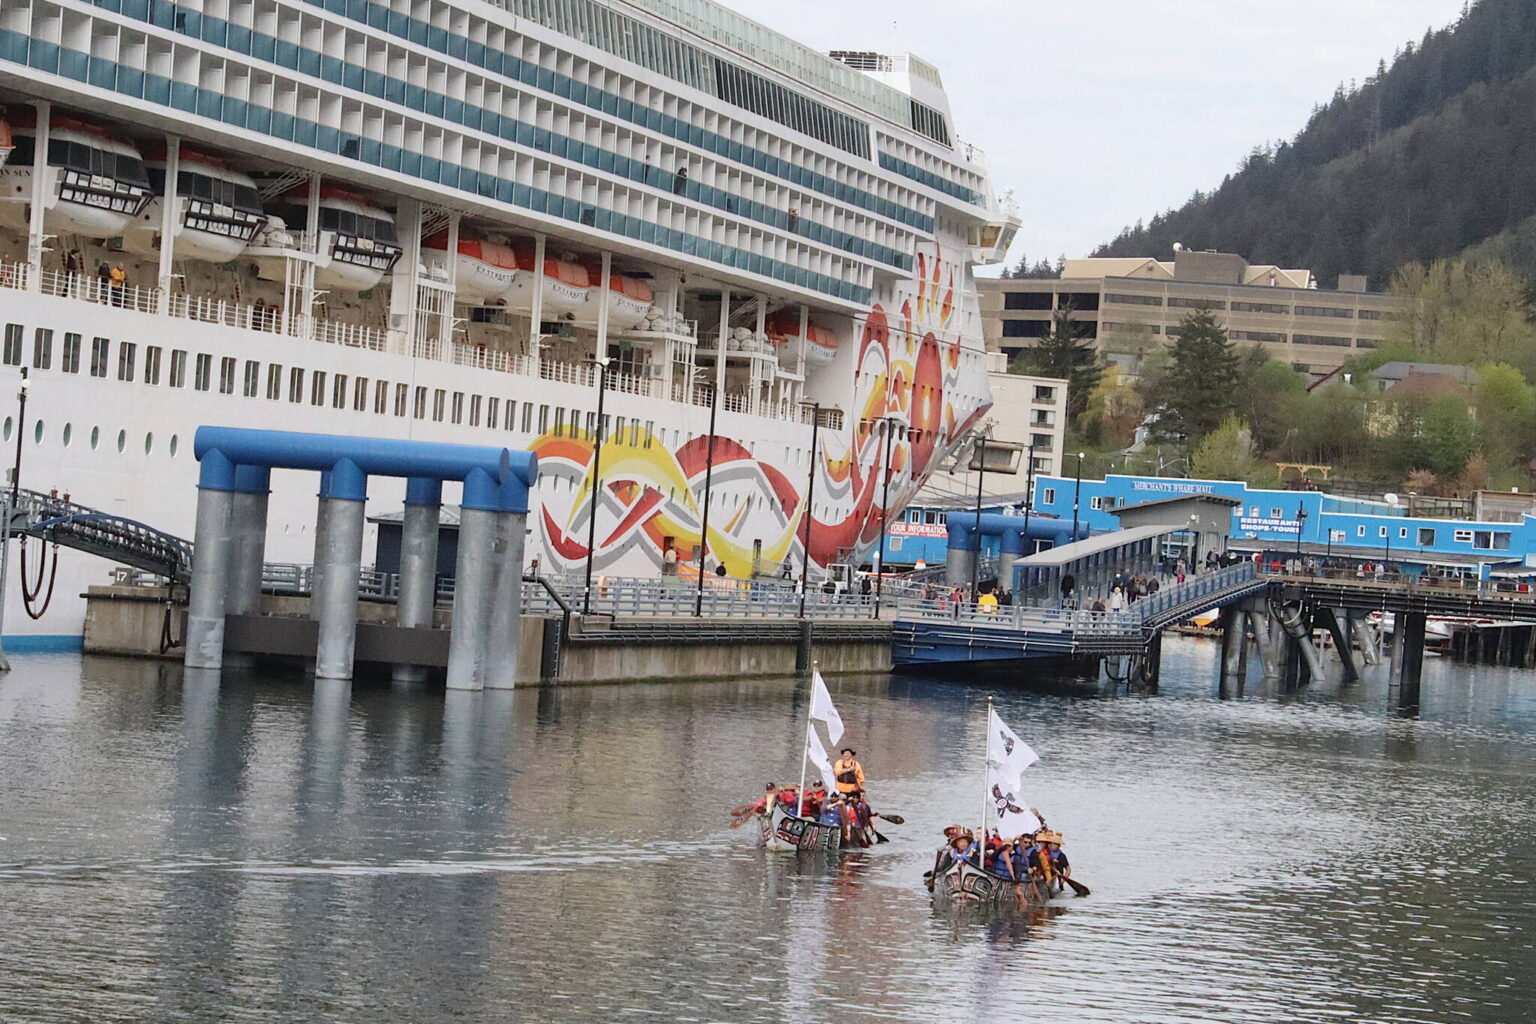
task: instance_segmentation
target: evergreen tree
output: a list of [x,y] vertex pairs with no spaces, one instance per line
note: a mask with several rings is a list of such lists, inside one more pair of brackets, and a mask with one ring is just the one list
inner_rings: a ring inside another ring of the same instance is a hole
[[1021,350],[1010,365],[1011,372],[1068,380],[1068,417],[1074,422],[1082,415],[1103,374],[1104,365],[1097,352],[1092,339],[1081,336],[1080,325],[1071,319],[1072,305],[1065,303],[1053,313],[1051,328],[1035,347]]
[[1147,405],[1157,417],[1151,433],[1155,441],[1182,442],[1190,452],[1236,410],[1242,398],[1241,358],[1210,308],[1202,306],[1191,311],[1179,325],[1177,339],[1171,347],[1169,366],[1150,386]]

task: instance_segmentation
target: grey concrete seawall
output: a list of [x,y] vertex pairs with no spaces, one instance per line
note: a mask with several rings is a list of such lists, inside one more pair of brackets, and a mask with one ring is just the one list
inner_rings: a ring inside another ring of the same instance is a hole
[[[891,669],[891,629],[890,622],[690,617],[614,620],[606,616],[574,616],[568,624],[559,619],[524,615],[518,652],[517,686],[776,677],[808,671],[813,660],[824,674],[883,672]],[[186,620],[185,592],[164,587],[104,586],[88,588],[84,646],[87,653],[180,660]],[[318,638],[307,595],[265,594],[253,614],[226,616],[225,648],[291,664],[312,662]],[[426,665],[438,672],[446,665],[451,614],[447,607],[436,608],[432,626],[407,629],[396,626],[393,603],[363,599],[359,605],[355,656],[365,665],[383,667],[402,662]]]

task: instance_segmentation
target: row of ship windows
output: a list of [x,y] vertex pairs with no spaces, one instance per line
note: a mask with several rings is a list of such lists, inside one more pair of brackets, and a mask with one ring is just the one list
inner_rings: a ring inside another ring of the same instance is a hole
[[[0,59],[9,59],[126,94],[241,126],[286,141],[340,155],[348,155],[400,173],[617,234],[856,303],[868,304],[873,291],[868,286],[777,258],[657,223],[661,205],[653,198],[582,175],[557,170],[549,175],[551,189],[542,189],[395,146],[361,138],[309,120],[229,97],[223,91],[198,87],[125,67],[0,29]],[[829,270],[861,275],[859,269],[828,253],[800,252],[795,256]],[[645,217],[623,214],[573,198],[571,194],[593,193],[647,212]],[[788,243],[748,230],[742,240],[788,256]],[[690,224],[700,219],[693,210],[673,210],[672,218]],[[728,223],[721,235],[738,241],[736,225]]]
[[[586,119],[583,114],[558,113],[569,131],[607,142],[612,150],[537,126],[541,106],[545,117],[554,121],[558,107],[512,90],[503,92],[492,85],[480,105],[410,83],[416,77],[437,83],[452,79],[445,69],[420,68],[419,76],[395,66],[387,73],[346,62],[302,46],[277,47],[277,40],[263,33],[238,30],[241,38],[229,40],[230,48],[249,56],[259,47],[271,62],[292,70],[313,66],[323,79],[556,157],[570,160],[653,187],[667,189],[708,206],[803,235],[817,242],[909,270],[911,258],[866,236],[891,234],[866,218],[826,209],[835,219],[850,221],[853,232],[815,222],[822,207],[806,207],[791,224],[788,210],[796,201],[786,198],[780,210],[686,177],[676,178],[662,166],[682,166],[688,155],[665,147],[658,158],[660,166],[613,151],[636,147],[644,154],[651,141]],[[205,13],[198,19],[205,37],[212,35],[223,41],[231,27]],[[448,92],[471,96],[475,94],[464,81]],[[103,23],[95,27],[100,35],[116,34],[116,26]],[[376,63],[387,68],[392,63],[382,53]],[[730,178],[711,163],[703,169]]]
[[[384,28],[385,16],[371,17],[378,5],[359,4],[370,16],[353,15],[354,19],[442,54],[462,58],[480,68],[675,139],[929,233],[934,219],[913,208],[915,195],[875,176],[729,119],[716,109],[704,108],[511,32],[503,49],[452,36],[408,32],[402,24]],[[149,5],[146,0],[90,0],[96,6],[352,88],[364,89],[375,73],[384,79],[384,98],[403,103],[410,88],[426,82],[451,83],[455,95],[495,94],[502,84],[493,77],[479,78],[449,64],[423,64],[421,56],[400,46],[370,53],[369,44],[386,41],[309,16],[281,22],[279,10],[260,20],[272,33],[166,4]],[[299,46],[298,40],[322,39],[326,54],[362,52],[369,69]],[[611,90],[590,86],[574,74],[562,74],[539,63],[556,62],[613,84]],[[421,109],[436,116],[449,117],[447,100],[429,96]],[[228,12],[232,19],[258,20],[252,7],[244,6]],[[788,159],[772,156],[761,147],[788,149]],[[717,124],[719,132],[702,127],[697,121]],[[526,54],[520,58],[509,50],[515,46]],[[677,108],[677,116],[664,112],[664,106]],[[643,102],[617,94],[626,90]],[[333,12],[348,16],[339,2]],[[95,44],[92,52],[111,52]],[[391,20],[401,15],[384,12]]]
[[[35,444],[40,446],[45,443],[47,436],[45,420],[38,419],[33,422],[33,439]],[[0,441],[9,442],[15,433],[16,425],[12,417],[6,416],[0,431]],[[71,447],[74,439],[74,431],[72,422],[66,422],[60,432],[60,444],[64,447]],[[98,450],[102,440],[101,426],[92,426],[89,438],[89,445],[92,450]],[[143,449],[146,456],[154,454],[156,443],[154,432],[146,432],[144,436]],[[129,436],[125,429],[119,429],[115,443],[117,452],[125,453]],[[172,434],[166,447],[169,458],[176,458],[179,452],[179,435]]]
[[[57,368],[70,375],[85,372],[90,376],[184,389],[190,383],[193,390],[255,398],[347,410],[421,420],[559,436],[575,436],[595,430],[595,414],[570,408],[516,401],[338,373],[285,366],[257,361],[220,356],[216,371],[213,355],[144,344],[141,364],[139,343],[92,337],[88,350],[79,333],[64,333]],[[613,439],[649,449],[655,423],[605,415],[604,422]],[[47,328],[34,329],[30,368],[50,371],[54,364],[54,330]],[[25,326],[7,323],[0,358],[4,365],[24,366]]]

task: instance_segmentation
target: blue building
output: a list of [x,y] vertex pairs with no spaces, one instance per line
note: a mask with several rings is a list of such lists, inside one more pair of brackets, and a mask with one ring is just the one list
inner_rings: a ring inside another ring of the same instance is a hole
[[1396,564],[1406,572],[1432,570],[1441,575],[1462,575],[1485,579],[1491,575],[1526,576],[1536,564],[1536,517],[1525,513],[1515,521],[1480,521],[1410,516],[1401,504],[1339,497],[1322,492],[1261,489],[1236,481],[1209,481],[1109,474],[1104,480],[1082,480],[1079,498],[1077,483],[1072,477],[1044,477],[1036,480],[1034,511],[1072,519],[1075,501],[1078,515],[1095,533],[1119,528],[1112,509],[1185,494],[1216,493],[1242,502],[1232,513],[1230,549],[1244,552],[1263,551],[1276,558],[1300,552],[1301,556]]

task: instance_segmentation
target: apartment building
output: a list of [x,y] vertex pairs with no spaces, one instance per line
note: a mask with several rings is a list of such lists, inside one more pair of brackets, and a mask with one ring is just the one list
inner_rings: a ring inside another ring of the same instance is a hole
[[985,279],[978,281],[983,329],[989,349],[1008,358],[1047,333],[1054,313],[1068,306],[1084,337],[1094,338],[1106,358],[1134,373],[1153,345],[1172,343],[1180,323],[1196,306],[1209,305],[1238,345],[1260,344],[1273,356],[1315,376],[1325,375],[1357,352],[1373,348],[1385,338],[1389,320],[1402,306],[1393,296],[1367,291],[1364,276],[1341,275],[1334,290],[1321,289],[1310,270],[1250,264],[1240,255],[1179,250],[1172,261],[1129,258],[1097,258],[1068,260],[1059,279]]

